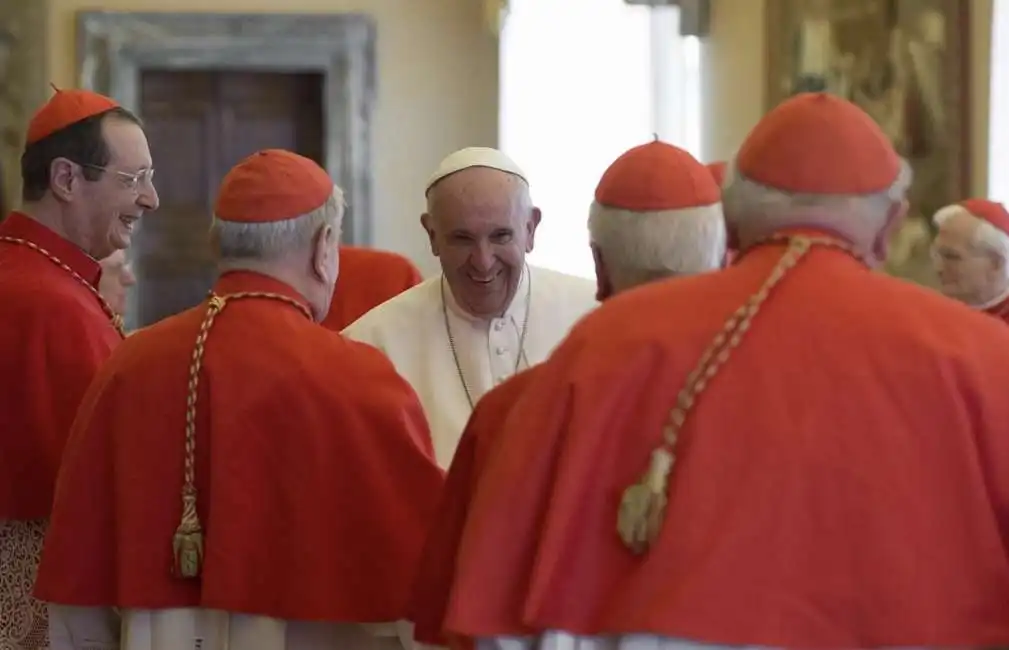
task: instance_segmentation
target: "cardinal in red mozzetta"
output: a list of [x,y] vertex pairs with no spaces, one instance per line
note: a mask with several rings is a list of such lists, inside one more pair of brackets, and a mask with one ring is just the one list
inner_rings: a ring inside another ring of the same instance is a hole
[[[684,150],[658,140],[626,151],[609,166],[598,184],[589,217],[590,242],[596,263],[598,295],[601,301],[650,282],[718,270],[725,252],[725,227],[719,189],[703,166]],[[427,541],[414,593],[414,616],[417,640],[431,644],[443,644],[442,625],[455,572],[455,563],[475,483],[494,448],[496,437],[511,410],[537,371],[535,367],[517,375],[487,393],[476,406],[451,465],[439,512]]]
[[422,281],[421,274],[414,264],[401,255],[386,251],[354,246],[340,246],[341,269],[330,309],[322,324],[335,331],[341,331],[369,311]]
[[1009,214],[1003,204],[983,199],[968,199],[940,210],[933,216],[938,231],[932,247],[932,257],[943,293],[1009,323]]
[[1009,645],[1009,435],[1009,399],[1009,333],[1001,322],[919,286],[872,271],[882,265],[892,233],[906,212],[910,172],[878,125],[855,105],[829,94],[799,94],[768,113],[743,142],[722,197],[726,218],[739,237],[741,257],[726,270],[644,286],[611,299],[581,321],[547,361],[534,370],[493,440],[473,489],[459,544],[443,630],[450,635],[516,649],[656,645],[808,648],[993,647]]
[[423,410],[413,391],[380,352],[317,325],[328,311],[339,267],[337,239],[343,216],[342,193],[318,164],[290,152],[268,149],[243,160],[225,177],[216,204],[212,235],[223,272],[205,303],[135,333],[115,350],[85,396],[64,456],[35,594],[50,605],[53,650],[76,649],[75,638],[132,650],[204,649],[287,650],[352,647],[399,648],[415,565],[444,480],[434,458]]
[[122,319],[99,293],[100,266],[98,261],[128,246],[134,224],[145,211],[158,208],[158,196],[151,182],[152,162],[147,140],[137,118],[108,97],[82,90],[60,90],[30,119],[22,158],[22,208],[8,215],[0,225],[0,355],[3,359],[3,383],[0,392],[0,558],[0,585],[25,587],[0,589],[0,647],[47,647],[47,625],[44,605],[31,600],[30,590],[41,550],[63,447],[82,396],[98,369],[122,338]]

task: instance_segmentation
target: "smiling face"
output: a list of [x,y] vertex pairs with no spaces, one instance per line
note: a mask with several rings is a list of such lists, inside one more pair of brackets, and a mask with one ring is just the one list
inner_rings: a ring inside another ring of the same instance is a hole
[[126,109],[116,107],[90,116],[46,134],[26,144],[21,157],[22,203],[25,211],[99,261],[130,244],[134,224],[144,212],[158,208],[158,197],[153,185],[153,172],[150,149],[139,119]]
[[479,318],[493,318],[505,312],[515,296],[525,263],[525,255],[533,249],[535,231],[540,221],[540,211],[532,206],[526,183],[517,176],[489,168],[475,167],[460,171],[439,181],[430,191],[428,197],[428,212],[422,216],[422,223],[429,237],[433,254],[439,258],[444,276],[457,303],[470,314]]
[[153,184],[152,160],[146,136],[140,126],[130,121],[110,117],[102,122],[102,133],[109,150],[109,162],[97,180],[81,184],[77,202],[78,221],[86,232],[80,233],[90,254],[97,259],[106,257],[115,251],[124,249],[130,246],[134,226],[145,211],[158,209],[158,196]]

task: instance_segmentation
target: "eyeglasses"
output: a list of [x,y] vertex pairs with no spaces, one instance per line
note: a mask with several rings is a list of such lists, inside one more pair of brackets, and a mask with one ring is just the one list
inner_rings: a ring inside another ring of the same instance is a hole
[[143,169],[135,173],[130,173],[112,169],[102,166],[86,164],[81,164],[81,166],[96,170],[114,174],[124,180],[126,186],[130,189],[137,189],[142,182],[148,184],[152,183],[155,171],[154,168]]

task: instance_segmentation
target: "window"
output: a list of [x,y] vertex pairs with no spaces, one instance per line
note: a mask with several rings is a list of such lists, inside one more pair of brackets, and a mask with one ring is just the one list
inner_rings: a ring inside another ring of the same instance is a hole
[[999,201],[1009,201],[1009,149],[1006,145],[1009,140],[1009,0],[995,0],[992,4],[993,15],[991,40],[990,95],[989,122],[988,197]]
[[569,0],[512,0],[501,38],[500,145],[528,174],[535,203],[544,211],[531,263],[586,277],[595,276],[585,228],[595,186],[607,166],[624,151],[656,137],[684,148],[700,158],[700,46],[697,38],[679,36],[679,9],[674,7],[652,8],[626,5],[623,0],[581,0],[575,5]]

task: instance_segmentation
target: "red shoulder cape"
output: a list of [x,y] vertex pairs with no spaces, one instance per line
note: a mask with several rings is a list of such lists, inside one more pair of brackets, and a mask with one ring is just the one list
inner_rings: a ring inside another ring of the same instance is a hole
[[406,290],[420,283],[422,279],[420,272],[408,259],[396,253],[380,250],[348,246],[340,246],[340,272],[330,309],[322,324],[335,331],[341,331],[369,311]]
[[413,606],[414,638],[422,643],[445,645],[442,627],[455,574],[455,564],[468,512],[473,487],[488,456],[492,451],[496,435],[508,413],[536,370],[534,366],[510,378],[484,395],[478,402],[461,438],[450,467],[439,508],[427,539],[418,569],[413,594]]
[[984,310],[984,312],[997,318],[1006,323],[1009,323],[1009,297],[1007,299],[988,309]]
[[[81,399],[101,364],[122,340],[94,294],[72,275],[39,253],[21,244],[0,241],[0,356],[3,360],[3,372],[0,381],[0,520],[39,520],[49,516],[57,470],[69,431]],[[0,225],[0,236],[27,240],[47,250],[95,287],[101,271],[98,264],[77,247],[24,215],[12,213]]]
[[507,418],[472,492],[444,629],[466,637],[528,634],[550,629],[579,634],[649,633],[718,644],[802,648],[1000,646],[1009,642],[1009,399],[1009,333],[1001,323],[912,284],[871,272],[839,252],[815,249],[776,288],[729,361],[702,396],[681,434],[662,534],[648,554],[637,557],[624,547],[615,530],[622,491],[640,478],[685,378],[730,314],[757,290],[782,252],[771,245],[746,255],[727,270],[648,286],[616,297],[585,318],[534,377]]
[[[405,618],[416,563],[444,481],[435,461],[422,409],[413,391],[376,349],[349,341],[313,323],[291,305],[261,298],[230,302],[219,315],[207,339],[197,410],[196,463],[199,513],[205,533],[205,560],[200,580],[173,578],[172,538],[180,519],[186,391],[190,360],[205,304],[134,334],[116,351],[87,394],[67,446],[36,589],[39,599],[65,604],[150,609],[195,606],[298,620],[381,622]],[[283,284],[257,274],[231,273],[221,277],[216,290],[219,295],[254,290],[299,297]]]

